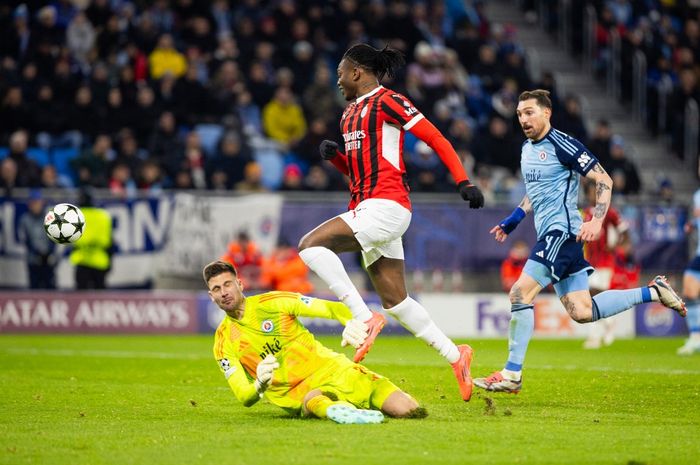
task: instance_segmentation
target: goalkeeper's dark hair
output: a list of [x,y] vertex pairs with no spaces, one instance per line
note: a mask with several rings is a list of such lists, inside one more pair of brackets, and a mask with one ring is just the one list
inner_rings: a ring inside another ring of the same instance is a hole
[[203,270],[203,278],[207,287],[210,279],[221,274],[229,272],[236,276],[237,274],[235,267],[231,264],[227,262],[221,260],[217,260],[206,265]]
[[380,82],[384,76],[393,77],[396,70],[405,64],[405,59],[402,52],[387,45],[381,50],[375,48],[367,44],[358,44],[349,48],[342,57],[356,65],[371,71]]

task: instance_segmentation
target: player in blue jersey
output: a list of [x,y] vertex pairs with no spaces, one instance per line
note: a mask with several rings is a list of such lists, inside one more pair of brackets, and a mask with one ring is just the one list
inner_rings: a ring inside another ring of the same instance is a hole
[[698,242],[696,251],[696,255],[685,271],[683,278],[683,296],[687,300],[688,314],[686,320],[689,332],[689,336],[684,345],[677,350],[678,355],[690,355],[694,353],[700,353],[700,189],[698,189],[693,196],[692,218],[686,225],[686,232],[689,233],[694,227],[698,234]]
[[[517,113],[521,127],[527,138],[521,149],[521,168],[526,188],[526,194],[519,206],[505,219],[490,230],[498,242],[503,242],[529,212],[533,212],[538,239],[520,276],[510,290],[511,314],[509,333],[509,356],[504,369],[484,378],[474,379],[474,385],[489,391],[518,393],[522,385],[522,368],[528,344],[534,330],[533,300],[543,288],[552,283],[565,309],[576,322],[585,323],[609,317],[644,302],[658,301],[685,317],[685,305],[663,276],[657,276],[647,286],[633,289],[604,291],[592,298],[589,291],[588,278],[593,269],[583,256],[582,242],[597,240],[611,200],[612,180],[593,154],[577,140],[551,127],[552,103],[546,90],[525,91],[520,95]],[[584,223],[577,208],[579,175],[589,178],[596,184],[596,202],[592,219]]]

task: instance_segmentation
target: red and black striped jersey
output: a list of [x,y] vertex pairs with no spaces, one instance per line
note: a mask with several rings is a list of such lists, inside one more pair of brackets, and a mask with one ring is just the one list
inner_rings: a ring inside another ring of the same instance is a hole
[[349,207],[351,209],[361,201],[371,198],[381,198],[396,201],[407,209],[411,208],[409,192],[403,155],[404,133],[409,130],[434,149],[449,169],[457,183],[467,178],[461,162],[451,146],[434,126],[427,121],[424,117],[406,97],[389,89],[379,86],[348,105],[343,113],[340,124],[344,145],[344,156],[332,160],[335,165],[349,176],[351,196]]

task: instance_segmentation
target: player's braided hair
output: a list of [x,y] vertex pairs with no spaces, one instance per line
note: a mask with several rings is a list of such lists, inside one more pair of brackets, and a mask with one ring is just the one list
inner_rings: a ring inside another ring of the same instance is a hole
[[396,69],[404,65],[405,61],[403,54],[398,49],[391,48],[387,45],[381,50],[375,48],[367,44],[357,44],[348,49],[342,58],[348,60],[359,66],[369,70],[381,81],[384,76],[393,77]]

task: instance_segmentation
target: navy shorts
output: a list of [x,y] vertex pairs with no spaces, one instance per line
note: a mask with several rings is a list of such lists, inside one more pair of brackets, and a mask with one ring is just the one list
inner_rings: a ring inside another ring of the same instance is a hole
[[687,267],[687,270],[695,271],[696,272],[700,272],[700,255],[697,256],[696,255],[692,261],[691,261]]
[[576,237],[562,231],[556,230],[545,234],[534,246],[525,267],[524,271],[535,279],[542,287],[546,287],[550,282],[556,284],[574,275],[582,274],[585,278],[594,271],[593,267],[584,259],[582,243],[576,241]]

